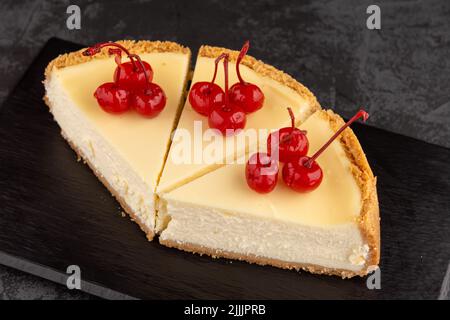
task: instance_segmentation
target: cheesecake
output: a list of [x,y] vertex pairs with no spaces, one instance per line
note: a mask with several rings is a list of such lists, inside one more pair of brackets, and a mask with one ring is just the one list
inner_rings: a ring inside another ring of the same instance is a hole
[[[279,267],[347,277],[366,274],[379,263],[380,237],[376,181],[359,142],[351,129],[347,127],[317,160],[323,171],[323,181],[314,192],[299,193],[280,182],[271,193],[262,194],[250,189],[245,179],[246,162],[251,154],[267,147],[267,139],[271,132],[290,125],[299,127],[307,133],[310,152],[314,152],[343,125],[343,120],[331,111],[322,110],[316,98],[307,88],[287,74],[248,55],[242,57],[240,52],[218,47],[202,46],[199,50],[193,73],[190,72],[190,49],[173,42],[147,41],[117,41],[115,49],[106,50],[99,46],[61,55],[50,62],[45,71],[45,101],[68,143],[88,166],[151,240],[157,235],[161,244],[191,252]],[[241,77],[259,88],[264,97],[262,107],[246,115],[245,127],[229,136],[210,129],[211,123],[191,105],[186,87],[189,80],[194,84],[211,80],[227,92],[226,78],[231,83],[242,81],[234,70],[240,68]],[[126,52],[134,71],[122,64],[120,50]],[[154,102],[159,105],[157,112],[147,109]],[[224,58],[223,68],[217,68],[218,60]],[[156,100],[145,100],[149,91]],[[290,109],[291,120],[287,115],[286,107]]]
[[[379,213],[375,178],[359,142],[351,129],[347,127],[338,140],[334,141],[318,160],[324,175],[322,183],[315,191],[307,193],[297,193],[280,182],[270,194],[260,194],[250,189],[245,180],[245,164],[229,164],[162,195],[160,201],[160,212],[169,218],[167,225],[160,235],[159,240],[163,245],[210,256],[244,260],[249,262],[291,269],[303,269],[314,273],[336,275],[344,278],[366,274],[379,263],[380,247]],[[310,152],[315,152],[344,122],[340,117],[331,111],[319,110],[312,115],[299,127],[308,133]]]
[[[291,122],[286,115],[286,107],[291,106],[298,125],[321,107],[316,98],[307,88],[287,74],[247,54],[242,61],[240,71],[243,77],[248,81],[260,87],[265,96],[264,106],[259,110],[249,115],[245,128],[241,133],[233,136],[226,136],[214,135],[215,140],[202,142],[201,151],[191,148],[191,152],[188,156],[188,161],[182,162],[177,159],[181,134],[197,138],[198,134],[195,126],[203,130],[208,129],[208,122],[206,118],[200,116],[192,107],[188,98],[186,101],[177,128],[174,133],[172,143],[162,175],[157,188],[158,197],[179,187],[190,181],[199,177],[241,157],[246,154],[257,149],[260,142],[266,140],[268,132],[284,126]],[[214,72],[214,60],[224,53],[229,55],[230,62],[228,66],[231,84],[239,80],[234,72],[239,52],[220,47],[204,46],[199,49],[192,80],[193,84],[200,81],[209,81]],[[224,151],[209,155],[208,161],[195,161],[196,153],[202,155],[205,150],[217,148],[214,144],[222,146]],[[162,210],[157,216],[157,233],[166,227],[167,218]],[[223,88],[224,71],[219,67],[217,74],[217,84]],[[248,137],[254,132],[258,132],[256,139],[241,139],[241,137]]]
[[123,208],[144,231],[149,239],[153,239],[155,227],[155,191],[165,160],[170,139],[184,101],[190,61],[190,50],[174,42],[144,41],[117,41],[133,54],[138,54],[142,60],[150,63],[154,75],[153,80],[164,90],[167,100],[164,110],[155,118],[147,119],[134,112],[129,112],[118,115],[109,114],[100,108],[94,96],[97,87],[101,84],[112,80],[115,67],[115,59],[105,49],[92,57],[83,55],[84,50],[61,55],[49,63],[45,71],[45,100],[55,120],[61,128],[61,134],[84,162],[86,162],[96,175],[116,198]]

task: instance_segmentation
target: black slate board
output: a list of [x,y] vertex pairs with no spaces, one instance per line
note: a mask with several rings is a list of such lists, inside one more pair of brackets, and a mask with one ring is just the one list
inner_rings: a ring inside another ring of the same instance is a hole
[[223,260],[215,260],[163,247],[157,241],[147,242],[143,233],[128,218],[122,218],[120,206],[86,166],[77,161],[74,153],[59,134],[59,129],[42,100],[44,92],[42,84],[44,68],[51,59],[61,53],[78,49],[79,45],[52,38],[40,53],[0,110],[0,262],[55,281],[65,283],[67,266],[75,264],[80,266],[83,280],[82,289],[104,297],[126,297],[166,299],[179,298],[287,299],[318,298],[362,298],[373,299],[418,298],[435,299],[439,297],[450,258],[450,150],[413,139],[370,127],[356,124],[354,127],[377,177],[382,224],[381,290],[368,290],[364,278],[345,280],[335,277],[320,276]]

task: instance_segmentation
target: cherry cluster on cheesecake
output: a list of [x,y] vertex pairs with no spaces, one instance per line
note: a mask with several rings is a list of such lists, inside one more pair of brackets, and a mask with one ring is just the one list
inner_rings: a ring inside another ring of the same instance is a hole
[[[295,122],[292,110],[288,109],[293,123],[291,127],[282,128],[268,136],[268,153],[256,153],[251,156],[246,165],[246,178],[248,186],[252,189],[260,193],[266,193],[272,191],[275,187],[278,181],[278,166],[277,159],[284,164],[282,171],[282,181],[289,187],[295,191],[302,193],[313,191],[321,184],[323,177],[322,169],[316,160],[343,131],[355,121],[361,117],[365,123],[369,116],[367,112],[361,109],[346,123],[318,150],[310,157],[306,155],[308,151],[309,144],[305,132],[295,128]],[[267,170],[268,166],[274,170]]]
[[[210,127],[216,129],[224,135],[231,135],[245,127],[247,114],[257,111],[263,106],[264,100],[264,95],[260,88],[254,84],[244,81],[240,73],[240,65],[249,48],[249,41],[247,41],[242,48],[236,60],[236,71],[239,82],[233,84],[229,89],[229,73],[228,68],[229,58],[229,54],[225,53],[221,54],[215,61],[215,67],[213,76],[211,82],[207,82],[203,81],[194,83],[189,94],[189,101],[193,109],[201,115],[208,117],[208,123]],[[224,91],[220,86],[215,83],[219,62],[223,59],[224,73]]]
[[[301,130],[295,127],[295,117],[291,108],[287,108],[291,119],[291,126],[282,128],[270,134],[267,139],[267,153],[259,152],[252,155],[246,165],[246,180],[249,187],[254,190],[260,193],[267,193],[272,191],[275,187],[278,181],[278,161],[283,162],[291,161],[297,157],[306,155],[309,145],[306,135],[306,131]],[[270,170],[268,170],[268,162]]]
[[208,119],[208,123],[210,127],[216,129],[224,135],[232,135],[240,129],[244,129],[246,122],[246,114],[244,110],[230,100],[228,86],[228,66],[229,58],[228,54],[225,54],[223,59],[225,84],[224,97],[223,103],[218,103],[213,105],[209,112]]
[[[157,84],[152,82],[153,78],[153,71],[149,63],[142,60],[139,55],[130,53],[129,50],[120,44],[111,42],[97,44],[85,50],[82,55],[89,56],[93,56],[101,51],[102,48],[109,47],[108,53],[115,56],[115,61],[117,65],[113,77],[113,82],[107,82],[99,86],[95,91],[94,95],[98,103],[103,110],[109,113],[118,114],[134,109],[141,115],[145,117],[152,118],[156,116],[164,109],[166,102],[166,96],[162,88]],[[130,61],[126,62],[121,62],[122,52],[126,54]]]

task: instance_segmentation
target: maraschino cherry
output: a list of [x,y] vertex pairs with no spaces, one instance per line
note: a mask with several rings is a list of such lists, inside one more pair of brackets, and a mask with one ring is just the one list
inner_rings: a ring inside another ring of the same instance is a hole
[[103,110],[109,113],[119,114],[129,110],[130,108],[130,94],[128,90],[122,88],[113,82],[108,82],[99,86],[94,93],[95,98]]
[[320,184],[323,178],[323,173],[321,168],[316,161],[310,161],[311,158],[307,156],[303,156],[301,157],[290,161],[286,163],[283,167],[282,172],[282,176],[283,180],[287,186],[296,191],[302,193],[309,192],[317,188]]
[[218,67],[219,62],[225,57],[225,54],[221,54],[215,61],[215,67],[213,77],[211,82],[202,81],[200,82],[196,82],[192,87],[189,94],[189,101],[193,109],[203,116],[208,116],[212,109],[214,105],[220,105],[224,103],[225,98],[225,94],[221,87],[214,83],[217,75]]
[[243,46],[240,52],[236,62],[236,71],[239,81],[232,86],[229,92],[231,104],[232,103],[236,105],[243,109],[246,113],[250,113],[259,110],[263,106],[264,100],[264,95],[260,88],[254,84],[244,81],[240,73],[240,65],[249,48],[249,41],[246,41]]
[[[117,66],[114,73],[114,82],[126,89],[131,90],[144,88],[147,82],[151,82],[153,78],[153,71],[150,65],[146,62],[138,63],[137,55],[130,53],[128,49],[118,43],[110,42],[106,42],[97,44],[87,49],[82,53],[86,56],[92,56],[100,52],[103,47],[114,47],[119,50],[110,50],[109,53],[113,53],[116,55],[116,59]],[[121,51],[125,53],[131,61],[122,63],[117,58],[119,56]]]
[[[130,106],[130,94],[129,90],[125,89],[121,86],[118,85],[116,81],[105,83],[99,86],[94,93],[94,97],[96,98],[98,103],[104,111],[115,114],[119,114],[129,110]],[[115,48],[109,48],[108,53],[115,56],[115,61],[117,65],[121,64],[121,56],[122,50]],[[96,54],[89,48],[86,52],[82,53],[85,55]],[[89,51],[89,54],[85,53]]]
[[251,156],[246,165],[245,173],[246,175],[246,180],[249,187],[259,193],[267,193],[272,191],[275,187],[277,183],[278,179],[278,162],[271,158],[268,154],[259,152],[261,153],[256,153]]
[[285,164],[282,171],[282,176],[283,180],[289,187],[298,192],[304,193],[305,192],[309,192],[316,189],[320,184],[323,178],[323,172],[316,160],[333,141],[350,125],[355,121],[361,117],[365,122],[369,116],[367,112],[361,109],[326,142],[312,157],[302,156]]
[[[134,109],[140,114],[145,117],[152,118],[156,116],[164,109],[166,102],[166,97],[164,92],[160,86],[154,83],[151,83],[147,78],[147,74],[145,73],[146,82],[146,86],[138,89],[134,94]],[[143,62],[140,57],[136,55],[139,63],[142,64],[142,68],[144,68]]]
[[[200,114],[208,117],[208,123],[210,128],[216,129],[221,133],[228,136],[236,133],[245,127],[246,121],[246,114],[257,110],[262,107],[264,100],[264,95],[260,89],[255,85],[244,81],[241,76],[239,66],[247,52],[249,47],[248,40],[244,45],[237,59],[236,70],[239,82],[235,84],[229,90],[229,73],[228,68],[229,58],[229,54],[223,53],[215,60],[215,70],[211,82],[198,82],[193,84],[189,94],[189,101],[193,109]],[[218,69],[218,63],[223,59],[225,79],[225,91],[215,83]]]
[[[92,56],[100,52],[103,47],[114,47],[108,50],[110,55],[115,55],[115,61],[117,65],[113,76],[114,82],[104,83],[97,88],[94,94],[99,104],[104,111],[111,113],[122,113],[128,110],[132,107],[140,114],[145,117],[152,118],[159,114],[165,106],[166,102],[166,97],[161,87],[156,84],[151,82],[153,77],[153,72],[151,66],[146,62],[141,60],[139,56],[135,54],[131,54],[126,48],[119,44],[111,42],[97,44],[85,50],[82,55],[88,56]],[[130,61],[125,63],[121,63],[121,55],[122,51],[126,53]]]
[[278,148],[278,157],[281,162],[286,162],[290,161],[307,154],[309,146],[309,143],[306,135],[306,131],[301,130],[295,127],[295,117],[291,108],[287,108],[291,119],[291,127],[286,127],[282,128],[277,131],[270,134],[267,140],[267,146],[268,154],[274,157],[274,152],[272,152],[272,148]]
[[246,123],[246,115],[244,110],[240,107],[231,102],[229,98],[228,81],[228,65],[229,57],[227,53],[223,59],[224,70],[225,80],[225,98],[223,103],[213,105],[213,106],[208,117],[208,122],[210,127],[219,130],[222,134],[227,136],[235,134],[239,130],[244,128]]

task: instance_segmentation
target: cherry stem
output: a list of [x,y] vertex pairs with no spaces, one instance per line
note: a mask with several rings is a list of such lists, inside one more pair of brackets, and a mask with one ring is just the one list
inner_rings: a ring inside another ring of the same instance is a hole
[[[295,116],[291,108],[289,106],[287,109],[289,113],[291,120],[291,128],[294,129],[296,128],[295,123]],[[294,130],[292,130],[289,134],[285,136],[281,139],[280,144],[283,143],[285,143],[291,140],[293,133]],[[306,131],[304,130],[300,130],[305,134],[306,134]]]
[[219,57],[216,58],[215,63],[215,68],[212,80],[211,81],[212,85],[214,83],[216,78],[218,69],[218,65],[221,60],[227,56],[227,54],[226,53],[222,53]]
[[148,76],[145,70],[145,67],[142,60],[141,59],[137,54],[130,54],[129,57],[131,57],[135,58],[138,62],[141,68],[141,72],[143,72],[146,80],[147,88],[149,85],[149,81]]
[[[292,129],[296,128],[295,127],[295,116],[291,108],[289,106],[287,109],[289,113],[289,115],[291,119],[291,125]],[[292,136],[292,135],[293,129],[292,131],[292,132],[287,135],[283,137],[279,143],[280,144],[286,143],[287,142],[291,140]]]
[[244,57],[247,53],[249,49],[249,41],[247,40],[244,44],[240,52],[236,62],[236,70],[237,76],[240,82],[240,83],[245,84],[245,82],[241,76],[239,66]]
[[130,53],[125,47],[117,43],[113,42],[103,42],[105,43],[100,43],[93,45],[95,46],[90,47],[83,52],[83,55],[88,56],[92,56],[100,52],[101,49],[105,47],[116,47],[120,49],[127,54],[127,55],[135,68],[137,68],[136,62],[133,60],[132,56],[136,56]]
[[108,51],[109,56],[110,55],[114,55],[115,57],[115,61],[117,65],[120,65],[121,63],[121,53],[122,53],[121,49],[110,48]]
[[312,164],[323,152],[345,129],[358,119],[362,118],[364,122],[368,119],[369,115],[365,110],[361,109],[345,124],[320,148],[309,160],[304,163],[304,166],[310,168]]
[[225,89],[225,107],[228,108],[228,72],[228,68],[229,56],[230,55],[226,54],[224,56],[224,63],[223,61],[224,69]]
[[[115,63],[119,66],[121,63],[121,57],[122,51],[121,49],[113,48],[109,48],[108,53],[110,55],[114,55],[115,57]],[[118,73],[117,77],[120,78],[121,70],[121,68],[117,68],[118,72]]]
[[295,116],[291,108],[289,107],[287,108],[291,119],[291,124],[293,130],[295,127]]

